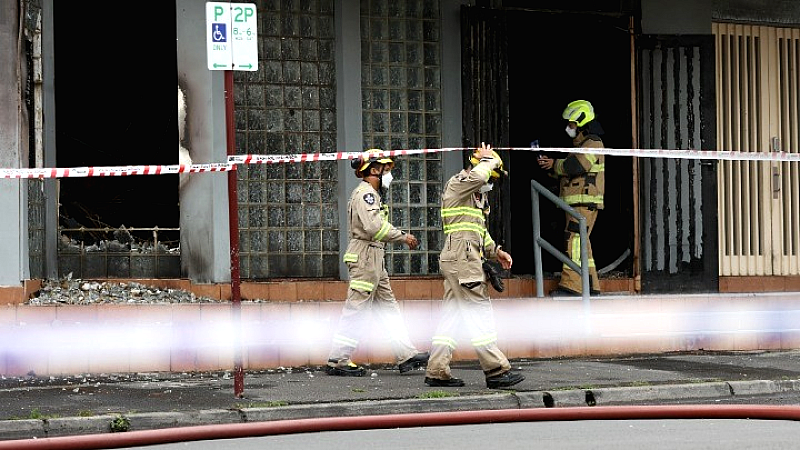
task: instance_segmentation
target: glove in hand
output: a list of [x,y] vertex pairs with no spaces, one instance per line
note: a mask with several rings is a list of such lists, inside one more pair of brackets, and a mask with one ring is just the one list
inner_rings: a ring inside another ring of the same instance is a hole
[[497,292],[503,292],[505,288],[500,269],[493,263],[489,261],[484,261],[482,266],[485,273],[489,282],[492,286]]

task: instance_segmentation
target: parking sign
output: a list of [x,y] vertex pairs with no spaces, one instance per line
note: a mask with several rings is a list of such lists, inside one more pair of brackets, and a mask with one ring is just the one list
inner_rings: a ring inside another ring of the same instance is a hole
[[238,3],[206,2],[206,11],[207,43],[208,66],[209,70],[233,70],[256,71],[258,67],[257,36],[257,17],[255,4],[249,3]]

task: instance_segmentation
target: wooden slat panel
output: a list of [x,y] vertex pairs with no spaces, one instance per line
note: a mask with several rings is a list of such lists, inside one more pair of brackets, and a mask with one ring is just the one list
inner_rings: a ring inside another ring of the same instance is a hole
[[[761,123],[765,132],[761,140],[761,152],[771,152],[772,137],[779,136],[780,122],[779,104],[776,100],[779,95],[779,68],[775,60],[777,49],[777,36],[776,29],[771,27],[759,27],[762,48],[761,67],[765,90],[762,94],[762,104],[766,113]],[[773,168],[778,167],[777,162],[764,164],[765,189],[763,189],[764,197],[764,209],[765,217],[770,226],[764,228],[765,232],[769,232],[769,237],[765,239],[765,243],[768,247],[766,254],[770,259],[771,263],[767,275],[780,275],[776,270],[780,267],[780,259],[777,250],[774,246],[780,235],[781,228],[780,220],[775,220],[775,209],[779,207],[779,201],[773,198],[772,185],[772,178]]]
[[[792,275],[800,273],[800,180],[797,175],[799,163],[784,163],[784,176],[785,214],[787,218],[785,238],[788,244],[787,249],[787,272]],[[785,127],[789,134],[784,150],[796,152],[798,144],[798,128],[800,128],[800,33],[799,29],[786,30],[791,44],[789,53],[790,59],[790,69],[788,73],[793,75],[790,79],[788,98],[789,98],[789,116]]]
[[[760,177],[758,163],[746,162],[748,186],[751,223],[755,246],[749,263],[749,267],[755,267],[756,273],[764,271],[762,228],[762,222],[759,212],[759,197]],[[748,138],[747,145],[748,151],[757,151],[758,147],[759,123],[760,108],[758,106],[759,93],[760,91],[758,74],[748,70],[749,79],[747,86],[748,92],[744,109],[748,115]],[[748,44],[747,53],[747,61],[748,67],[754,67],[758,59],[758,52],[752,26],[747,26],[745,32]]]
[[[778,126],[778,136],[780,140],[780,147],[776,150],[784,150],[790,140],[788,114],[789,116],[789,101],[787,97],[789,93],[789,49],[790,43],[786,38],[782,29],[777,29],[776,34],[776,50],[777,66],[779,70],[777,78],[777,90],[778,114],[780,118]],[[773,212],[774,218],[776,222],[775,227],[778,231],[780,237],[775,246],[775,257],[776,261],[775,270],[776,274],[784,275],[788,274],[788,258],[786,245],[788,244],[787,227],[786,221],[790,219],[784,214],[786,209],[785,199],[787,192],[783,182],[787,177],[783,163],[777,163],[773,165],[780,176],[779,186],[780,192],[774,193],[774,197],[779,203]]]
[[[763,96],[764,84],[770,78],[762,78],[761,73],[768,73],[768,59],[763,57],[762,28],[746,25],[714,24],[713,29],[717,40],[718,98],[718,149],[746,152],[765,151],[762,130],[769,118],[763,111],[767,111]],[[771,201],[763,189],[765,176],[769,169],[762,163],[743,161],[733,161],[721,164],[722,170],[719,178],[720,242],[720,273],[724,275],[765,275],[771,273],[769,237],[771,233],[769,208]]]
[[[781,53],[783,71],[782,94],[782,150],[794,153],[798,152],[798,128],[800,128],[800,109],[798,97],[800,93],[800,29],[779,29],[779,35],[783,40],[783,47]],[[798,178],[798,163],[783,162],[780,167],[782,184],[781,188],[782,232],[782,258],[781,273],[788,275],[798,274],[800,270],[800,223],[800,178]]]
[[[742,25],[734,25],[731,31],[731,44],[729,50],[730,89],[728,93],[730,106],[731,140],[728,144],[728,149],[735,151],[742,151],[741,134],[742,130],[739,112],[742,100],[739,96],[741,92],[741,79],[742,65],[740,57],[742,50]],[[748,206],[744,201],[745,187],[742,183],[742,162],[734,162],[732,178],[734,189],[732,193],[733,197],[734,209],[733,224],[736,235],[738,261],[737,268],[738,273],[747,273],[750,236],[746,233],[750,230],[747,224],[750,219],[747,214]]]
[[[703,218],[702,167],[698,161],[667,158],[650,158],[642,161],[642,203],[646,209],[642,217],[642,266],[645,272],[658,272],[677,274],[702,260],[704,247],[702,233]],[[701,144],[701,130],[697,118],[701,116],[701,47],[677,45],[657,45],[643,50],[640,57],[642,72],[641,83],[644,94],[640,97],[642,117],[646,118],[640,133],[640,141],[643,148],[681,149],[698,148]]]
[[[787,69],[785,53],[786,49],[781,30],[775,30],[775,40],[771,43],[772,47],[770,53],[776,70],[771,79],[774,84],[770,89],[774,94],[770,112],[775,113],[776,123],[772,123],[774,131],[771,135],[771,145],[773,138],[779,139],[778,145],[781,146],[776,150],[781,150],[784,142],[783,121],[786,115],[785,79],[782,75]],[[772,221],[774,237],[782,237],[784,230],[783,224],[782,191],[779,179],[776,188],[775,179],[771,179],[769,189],[772,194],[773,202]],[[774,240],[773,263],[773,273],[777,275],[783,274],[785,262],[782,239]],[[771,165],[771,175],[776,174],[781,177],[781,163],[776,162]],[[774,151],[772,145],[768,151]]]
[[[728,175],[728,165],[726,161],[721,161],[718,166],[718,188],[717,192],[719,215],[717,227],[720,274],[729,276],[731,263],[730,259],[730,243],[727,231],[725,218],[729,216],[726,199],[724,194],[726,185],[729,179]],[[723,35],[726,25],[724,24],[712,23],[712,32],[714,36],[716,53],[715,60],[715,69],[716,109],[718,117],[716,124],[716,134],[718,138],[718,149],[722,149],[724,122],[723,106],[722,83],[723,68],[722,64],[723,44],[724,40]]]
[[[646,290],[718,288],[719,241],[704,238],[716,234],[718,220],[716,183],[719,165],[673,158],[647,158],[641,162],[642,234],[641,245],[642,289]],[[637,102],[641,111],[640,144],[641,148],[682,149],[716,148],[716,129],[702,126],[715,105],[705,103],[717,86],[710,83],[716,79],[703,74],[714,70],[714,53],[715,41],[708,36],[676,39],[650,36],[637,44],[641,73],[641,93]]]
[[[713,24],[716,41],[717,97],[716,97],[718,117],[717,124],[718,150],[725,150],[730,139],[730,105],[727,94],[730,90],[729,68],[726,63],[729,53],[728,24]],[[730,193],[733,187],[732,176],[732,162],[723,160],[720,164],[720,170],[718,176],[718,206],[720,210],[720,218],[718,222],[721,275],[733,275],[735,253],[733,249],[733,234],[730,228],[730,219],[733,215]]]
[[[717,132],[719,149],[747,152],[773,152],[772,137],[780,138],[780,151],[800,152],[800,30],[746,25],[713,24],[712,28],[717,44]],[[800,163],[743,162],[721,162],[720,167],[718,204],[720,213],[719,229],[720,275],[798,275],[800,269]],[[773,172],[780,177],[780,191],[773,190]]]
[[[770,105],[770,97],[769,88],[774,72],[771,68],[770,47],[770,42],[772,38],[769,34],[769,29],[765,27],[752,27],[753,35],[756,39],[754,46],[757,52],[753,67],[757,69],[759,95],[756,101],[759,109],[759,116],[758,135],[754,152],[769,152],[771,132],[770,125],[774,118]],[[761,264],[752,275],[772,275],[774,262],[772,258],[772,241],[773,229],[771,224],[772,206],[770,183],[771,164],[766,161],[757,163],[760,188],[757,192],[758,196],[758,211],[762,225],[760,236],[762,243],[760,256],[762,257]]]

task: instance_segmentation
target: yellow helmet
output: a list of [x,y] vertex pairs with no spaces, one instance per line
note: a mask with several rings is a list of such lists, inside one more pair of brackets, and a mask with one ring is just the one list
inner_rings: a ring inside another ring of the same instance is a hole
[[[491,174],[491,178],[500,178],[502,174],[504,176],[508,175],[508,173],[503,167],[503,162],[501,157],[496,151],[492,151],[492,157],[500,161],[500,165],[496,168],[492,170]],[[476,149],[471,156],[470,161],[473,167],[480,163],[480,150]]]
[[568,104],[565,110],[563,111],[562,116],[565,119],[576,123],[578,127],[582,127],[593,120],[595,119],[595,114],[592,104],[585,100],[577,100]]
[[351,160],[351,166],[356,172],[357,176],[361,177],[363,172],[372,164],[376,162],[382,164],[389,165],[390,169],[394,167],[394,162],[390,157],[381,155],[382,151],[381,149],[368,149],[361,154],[358,158]]

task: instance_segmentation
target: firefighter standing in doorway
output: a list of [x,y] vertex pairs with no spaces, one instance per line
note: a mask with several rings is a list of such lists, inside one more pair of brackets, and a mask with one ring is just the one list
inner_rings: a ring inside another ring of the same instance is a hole
[[359,158],[351,160],[355,175],[362,180],[352,193],[348,205],[349,242],[344,258],[350,277],[348,295],[333,340],[326,369],[328,375],[347,376],[364,376],[367,370],[350,359],[367,329],[371,313],[375,313],[383,330],[388,333],[400,373],[404,373],[427,363],[429,354],[418,351],[409,338],[398,304],[391,288],[385,264],[385,246],[387,242],[403,242],[412,250],[417,249],[418,241],[416,237],[393,226],[388,219],[388,207],[382,201],[381,193],[385,193],[392,180],[391,169],[395,166],[392,159],[381,155],[381,150],[374,149],[365,151]]
[[510,387],[524,380],[523,376],[512,371],[508,360],[497,345],[497,333],[483,265],[485,259],[499,261],[504,270],[512,266],[512,257],[493,241],[486,228],[486,216],[488,212],[488,193],[492,188],[493,182],[506,173],[499,155],[483,143],[473,154],[468,167],[449,179],[443,190],[441,211],[445,240],[440,256],[440,269],[444,279],[444,296],[440,321],[432,340],[431,355],[424,382],[430,387],[453,387],[464,386],[464,381],[451,375],[450,364],[453,352],[456,347],[456,335],[463,330],[468,334],[486,378],[487,387],[493,389]]
[[[599,211],[604,208],[604,155],[585,153],[569,153],[562,159],[554,159],[540,155],[538,162],[541,168],[551,171],[551,175],[559,179],[560,189],[560,197],[586,219],[587,237],[591,234]],[[603,142],[600,137],[604,131],[596,118],[594,109],[590,102],[583,100],[577,100],[568,104],[561,116],[567,121],[566,133],[573,139],[573,146],[581,148],[604,148]],[[560,282],[557,289],[550,293],[554,296],[573,296],[582,295],[582,277],[565,263],[562,269]],[[567,256],[578,265],[581,264],[579,222],[567,213],[566,218],[565,236]],[[599,280],[590,242],[587,238],[588,258],[590,282],[590,294],[598,294],[600,290]]]

